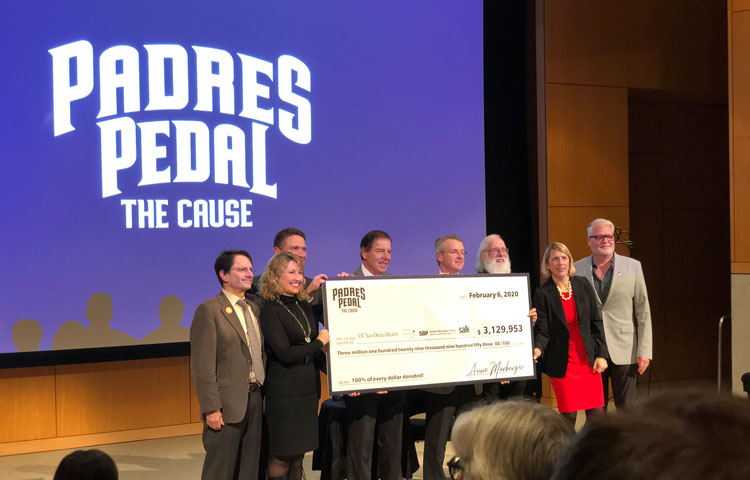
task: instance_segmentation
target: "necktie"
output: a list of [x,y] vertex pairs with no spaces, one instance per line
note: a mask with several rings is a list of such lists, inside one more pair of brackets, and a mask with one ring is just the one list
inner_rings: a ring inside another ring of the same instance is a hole
[[241,308],[245,319],[246,329],[246,339],[250,349],[252,365],[251,378],[254,377],[256,382],[261,385],[264,383],[265,376],[262,358],[262,347],[259,333],[256,328],[250,309],[245,299],[241,299],[236,302]]

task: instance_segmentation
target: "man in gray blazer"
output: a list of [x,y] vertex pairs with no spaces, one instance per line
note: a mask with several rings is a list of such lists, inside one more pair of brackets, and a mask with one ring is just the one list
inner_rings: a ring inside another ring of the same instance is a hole
[[608,361],[609,367],[602,375],[604,386],[605,408],[608,402],[608,379],[611,380],[615,405],[619,409],[634,406],[637,400],[636,391],[636,373],[643,374],[649,366],[652,355],[652,328],[650,310],[644,275],[639,261],[615,254],[614,223],[605,219],[595,219],[587,226],[588,242],[592,255],[575,262],[576,274],[591,281],[597,294],[598,303],[601,309],[609,355]]
[[251,255],[243,250],[229,250],[221,253],[215,262],[214,268],[222,289],[220,293],[197,307],[190,330],[191,354],[191,370],[196,386],[204,426],[202,439],[206,453],[201,478],[207,480],[257,480],[261,437],[262,407],[261,387],[265,379],[263,341],[258,323],[259,308],[255,296],[244,294],[252,287],[253,273]]
[[[347,413],[347,479],[352,480],[364,480],[372,478],[372,461],[373,443],[377,435],[379,470],[381,480],[399,480],[403,478],[401,464],[403,414],[405,397],[403,391],[385,391],[374,393],[353,393],[345,397]],[[390,236],[384,231],[374,230],[365,234],[360,243],[360,254],[362,263],[353,275],[358,276],[389,276],[387,269],[390,263],[392,246]]]

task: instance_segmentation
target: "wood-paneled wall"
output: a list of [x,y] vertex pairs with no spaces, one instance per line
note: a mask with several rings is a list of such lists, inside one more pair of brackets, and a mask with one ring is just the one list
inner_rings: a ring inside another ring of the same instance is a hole
[[732,379],[733,391],[739,394],[744,394],[740,375],[750,371],[750,336],[750,296],[750,0],[728,0],[728,19],[729,80],[730,166],[731,222],[732,319]]
[[[93,445],[195,434],[202,430],[200,408],[190,370],[189,357],[166,358],[26,368],[0,369],[0,437],[0,456],[50,450],[84,447]],[[322,390],[321,402],[329,397],[326,375],[321,374]]]
[[[724,308],[728,282],[721,265],[702,266],[726,252],[721,233],[725,231],[728,203],[721,196],[726,157],[724,122],[720,114],[726,107],[726,53],[723,41],[727,13],[721,4],[699,0],[539,0],[544,9],[544,51],[546,102],[546,149],[547,241],[561,241],[569,246],[575,259],[589,255],[584,228],[591,219],[604,216],[629,233],[637,243],[632,255],[643,262],[652,299],[656,359],[650,372],[659,371],[659,381],[715,375],[716,343],[715,323]],[[694,270],[704,280],[698,300],[684,282],[695,275],[686,275],[679,259],[699,250],[707,260]],[[658,210],[641,208],[654,199],[647,195],[659,195]],[[640,92],[638,110],[633,112],[633,92]],[[639,168],[635,181],[630,167],[633,161]],[[682,240],[675,243],[664,242],[671,235]],[[618,246],[618,253],[628,255],[628,249]],[[707,331],[709,339],[691,332]],[[666,174],[661,186],[653,183]],[[703,354],[696,356],[685,353],[698,350]],[[705,219],[705,232],[699,219]]]
[[546,108],[548,241],[560,241],[568,245],[575,259],[588,255],[585,227],[590,220],[599,217],[608,218],[627,231],[629,222],[628,174],[627,47],[626,2],[573,1],[547,0],[545,4],[545,38]]
[[194,386],[191,380],[188,357],[168,358],[0,370],[0,440],[0,455],[86,446],[106,443],[198,433],[201,428],[199,409]]
[[[610,219],[619,227],[629,231],[628,160],[627,61],[626,18],[625,2],[573,1],[548,0],[544,2],[545,33],[544,42],[546,105],[546,131],[547,239],[541,239],[540,249],[553,240],[569,246],[575,260],[590,255],[586,240],[586,226],[592,219],[601,217]],[[556,407],[556,399],[545,375],[542,382],[542,401]],[[627,254],[626,249],[617,248],[618,253]]]

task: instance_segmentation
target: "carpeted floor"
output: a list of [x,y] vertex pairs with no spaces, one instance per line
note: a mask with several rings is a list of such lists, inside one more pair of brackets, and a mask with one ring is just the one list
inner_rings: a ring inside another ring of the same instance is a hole
[[[106,445],[96,447],[112,456],[118,467],[121,480],[199,480],[204,454],[200,435],[189,436]],[[58,464],[62,458],[73,450],[56,451],[0,457],[0,480],[51,480]],[[320,472],[311,470],[312,454],[308,454],[304,461],[305,472],[307,480],[320,480]],[[423,442],[417,442],[417,451],[421,460],[423,448]],[[415,479],[422,480],[421,470],[415,473]],[[449,444],[446,458],[452,457],[452,450]]]

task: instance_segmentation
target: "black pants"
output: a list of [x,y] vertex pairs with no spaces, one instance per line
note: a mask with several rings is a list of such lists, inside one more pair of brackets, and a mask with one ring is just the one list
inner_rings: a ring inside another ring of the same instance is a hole
[[393,391],[382,395],[372,393],[364,394],[355,397],[345,396],[347,412],[348,433],[347,446],[347,476],[349,480],[369,480],[372,476],[372,461],[373,443],[377,436],[379,472],[381,480],[401,480],[402,476],[401,462],[402,450],[402,431],[404,404],[404,393],[400,391]]
[[510,383],[504,384],[497,382],[484,383],[483,388],[482,399],[489,402],[499,400],[507,400],[523,396],[527,383],[524,379],[517,381],[511,381]]
[[608,380],[611,380],[614,401],[615,405],[618,410],[634,407],[637,402],[636,388],[637,380],[637,364],[616,365],[608,358],[608,367],[601,375],[603,386],[605,410],[608,403]]
[[426,416],[424,452],[422,469],[424,480],[442,480],[446,478],[443,468],[446,446],[455,416],[461,412],[462,408],[474,402],[477,398],[473,385],[461,385],[454,388],[450,393],[440,394],[425,392]]

